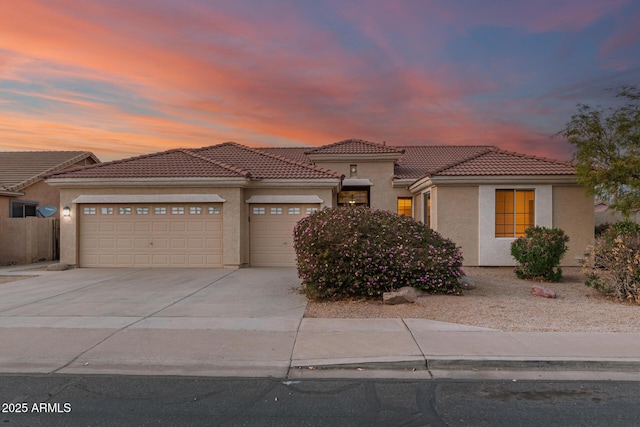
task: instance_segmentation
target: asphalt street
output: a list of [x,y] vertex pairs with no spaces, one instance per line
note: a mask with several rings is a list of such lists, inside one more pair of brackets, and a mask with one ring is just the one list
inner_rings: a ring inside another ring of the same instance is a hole
[[258,378],[210,378],[118,376],[16,375],[0,377],[1,422],[7,426],[147,426],[153,425],[216,426],[517,426],[635,426],[640,418],[640,382],[592,381],[487,381],[431,380],[412,381],[394,380],[294,380]]

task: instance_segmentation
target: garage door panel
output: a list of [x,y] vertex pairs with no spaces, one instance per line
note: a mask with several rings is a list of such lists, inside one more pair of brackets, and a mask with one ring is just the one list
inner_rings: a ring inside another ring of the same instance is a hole
[[156,249],[168,249],[169,247],[169,240],[165,238],[160,238],[154,237],[152,241],[152,246]]
[[[132,267],[223,267],[222,246],[222,204],[186,204],[130,205],[126,206],[110,205],[82,205],[79,219],[80,265],[87,267]],[[219,213],[215,215],[205,214],[210,211]]]
[[134,232],[137,233],[150,233],[152,229],[152,224],[151,224],[147,222],[136,222],[134,225]]
[[171,222],[169,225],[169,232],[174,233],[184,233],[187,229],[186,224],[182,221],[178,221],[180,222]]
[[154,221],[152,224],[152,232],[155,233],[165,233],[169,231],[169,226],[168,222],[164,221]]
[[208,233],[217,233],[215,234],[221,233],[222,229],[222,223],[223,222],[215,220],[217,221],[207,221],[205,225],[205,231]]
[[116,224],[108,222],[106,223],[96,223],[94,229],[95,230],[99,231],[101,233],[114,233],[116,230]]
[[120,238],[116,239],[116,249],[121,249],[128,250],[133,248],[133,239],[131,238]]
[[171,239],[170,242],[170,249],[185,249],[187,246],[186,239],[185,239],[179,238],[181,239]]
[[[95,242],[96,246],[101,249],[103,250],[114,249],[116,248],[116,243],[115,239],[109,238],[106,238],[98,240],[96,239],[91,241]],[[90,246],[88,247],[92,247],[94,246]]]
[[137,249],[147,249],[150,244],[150,242],[148,238],[144,238],[140,239],[134,239],[134,248]]

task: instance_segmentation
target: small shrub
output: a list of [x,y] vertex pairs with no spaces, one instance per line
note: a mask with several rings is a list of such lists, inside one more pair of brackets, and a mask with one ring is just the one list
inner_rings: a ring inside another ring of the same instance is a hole
[[586,285],[595,289],[604,294],[622,300],[628,300],[640,305],[640,225],[629,221],[623,221],[613,225],[601,236],[596,239],[593,246],[589,248],[582,261],[583,273],[587,276]]
[[301,220],[294,229],[294,245],[297,256],[298,273],[302,280],[307,296],[312,299],[338,299],[362,296],[375,297],[404,286],[410,286],[432,293],[461,293],[462,257],[460,250],[453,242],[441,236],[421,223],[409,218],[385,211],[375,211],[362,207],[327,208]]
[[562,230],[537,226],[529,228],[525,232],[525,236],[519,238],[512,243],[511,248],[511,254],[518,263],[515,270],[517,276],[522,279],[541,279],[549,281],[559,281],[562,276],[562,270],[558,267],[561,259],[568,250],[567,243],[569,239]]
[[609,223],[605,223],[595,226],[594,235],[597,237],[601,235],[611,227],[611,224]]

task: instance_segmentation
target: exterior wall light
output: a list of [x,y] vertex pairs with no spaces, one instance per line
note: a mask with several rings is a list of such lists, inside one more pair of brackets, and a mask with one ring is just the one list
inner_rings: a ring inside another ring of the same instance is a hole
[[62,209],[63,216],[66,217],[70,217],[71,213],[71,211],[70,207],[66,206]]

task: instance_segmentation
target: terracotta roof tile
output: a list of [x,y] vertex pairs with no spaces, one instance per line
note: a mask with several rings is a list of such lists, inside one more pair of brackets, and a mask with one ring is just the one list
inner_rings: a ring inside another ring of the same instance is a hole
[[402,154],[402,149],[395,147],[358,139],[348,139],[306,151],[306,154],[310,155],[317,154],[382,154],[393,153]]
[[0,183],[6,190],[13,191],[18,191],[42,178],[47,174],[51,172],[69,167],[85,159],[90,158],[94,161],[100,162],[91,152],[85,151],[25,151],[23,152],[0,152]]
[[221,144],[197,149],[177,149],[89,166],[83,169],[53,174],[50,178],[150,178],[173,177],[241,177],[257,179],[307,179],[338,178],[342,175],[318,167],[257,150],[235,143],[229,142]]
[[456,164],[464,160],[496,147],[488,146],[405,146],[400,148],[405,151],[404,155],[398,161],[395,168],[395,177],[401,179],[417,179],[450,165]]
[[233,142],[229,142],[221,144],[190,151],[196,152],[208,158],[217,159],[229,164],[250,170],[252,177],[258,179],[310,179],[333,178],[339,178],[342,176],[335,172],[315,166],[305,162],[301,162],[275,154],[241,145]]
[[173,177],[240,177],[244,176],[242,172],[225,165],[200,158],[180,149],[175,149],[168,151],[88,166],[83,169],[53,174],[50,178],[150,178]]
[[569,163],[559,161],[535,156],[511,152],[494,148],[469,159],[433,172],[432,175],[443,176],[463,176],[486,175],[571,175],[575,174],[575,166]]
[[283,157],[297,161],[301,163],[311,164],[311,162],[305,153],[309,151],[310,147],[256,147],[257,150]]

